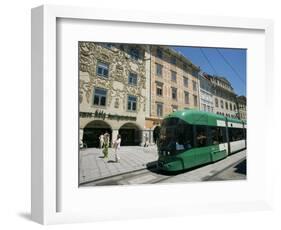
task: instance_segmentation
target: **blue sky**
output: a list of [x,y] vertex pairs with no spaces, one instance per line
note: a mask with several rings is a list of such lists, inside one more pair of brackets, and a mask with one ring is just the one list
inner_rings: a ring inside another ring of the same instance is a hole
[[189,59],[192,63],[200,67],[202,71],[212,75],[217,75],[222,76],[229,80],[234,90],[237,95],[246,95],[246,49],[215,48],[195,47],[171,47],[178,51],[183,55]]

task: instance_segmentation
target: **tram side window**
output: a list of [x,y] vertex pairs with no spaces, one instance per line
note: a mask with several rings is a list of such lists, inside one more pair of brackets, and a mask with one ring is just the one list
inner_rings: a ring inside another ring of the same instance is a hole
[[207,126],[205,126],[197,125],[196,128],[196,139],[195,137],[196,142],[196,146],[199,147],[203,147],[207,146],[208,142],[207,144]]
[[239,128],[229,128],[229,140],[232,141],[236,141],[244,139],[244,134],[243,129]]
[[189,124],[187,124],[181,121],[178,122],[176,133],[177,131],[177,137],[179,148],[181,145],[183,149],[186,150],[191,149],[193,146],[193,126]]
[[210,134],[211,144],[214,145],[222,143],[225,143],[226,142],[225,129],[226,128],[220,127],[210,127]]

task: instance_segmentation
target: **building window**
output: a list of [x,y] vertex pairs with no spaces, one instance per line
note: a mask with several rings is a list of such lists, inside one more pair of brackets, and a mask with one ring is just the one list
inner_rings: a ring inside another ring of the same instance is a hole
[[155,112],[157,112],[157,116],[160,117],[164,116],[163,115],[163,104],[161,103],[156,103],[156,107],[157,111]]
[[105,89],[99,88],[95,88],[94,93],[94,100],[93,104],[95,105],[102,106],[106,106],[106,100],[107,90]]
[[137,83],[137,74],[133,73],[130,72],[128,78],[128,84],[133,85],[135,85],[136,87]]
[[215,106],[218,107],[219,107],[218,103],[218,99],[216,97],[215,100]]
[[193,80],[192,82],[193,84],[193,91],[196,91],[197,90],[197,86],[196,81]]
[[156,83],[156,92],[157,96],[163,96],[163,85],[164,84]]
[[163,57],[163,53],[161,49],[159,48],[157,48],[156,53],[157,57],[162,59]]
[[206,106],[206,104],[203,104],[203,111],[207,111]]
[[229,103],[225,102],[225,107],[228,111],[228,104]]
[[188,92],[184,92],[185,98],[184,97],[185,103],[185,104],[189,104],[189,93]]
[[183,77],[183,82],[185,87],[188,87],[188,78],[187,77]]
[[171,64],[176,65],[176,58],[172,56],[170,60],[171,62]]
[[136,111],[137,107],[137,97],[129,95],[128,98],[128,111]]
[[234,105],[233,104],[233,109],[236,110],[236,106]]
[[192,75],[196,77],[198,77],[198,72],[196,71],[192,71]]
[[131,48],[130,51],[130,55],[133,60],[138,60],[139,58],[139,49],[135,48]]
[[101,62],[98,61],[97,66],[97,75],[100,76],[104,77],[108,77],[109,73],[109,65],[105,63]]
[[162,76],[162,72],[163,66],[157,63],[156,64],[156,72],[157,76]]
[[172,87],[171,89],[172,91],[172,98],[173,100],[177,100],[177,89]]
[[223,100],[221,100],[220,104],[221,102],[221,107],[223,110],[224,107]]
[[177,80],[177,76],[175,71],[171,71],[171,81],[176,82]]
[[232,104],[230,102],[229,106],[230,104],[230,109],[232,112]]
[[193,95],[194,103],[195,108],[198,104],[197,97],[196,95],[195,95]]

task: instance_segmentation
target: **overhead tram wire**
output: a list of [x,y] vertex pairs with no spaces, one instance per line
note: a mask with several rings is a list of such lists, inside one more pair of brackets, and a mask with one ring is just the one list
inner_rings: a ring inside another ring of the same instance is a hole
[[213,70],[216,75],[218,75],[218,74],[214,67],[211,63],[207,56],[204,52],[202,48],[200,48],[200,50],[203,56],[207,61],[210,66]]
[[246,83],[242,78],[240,75],[231,64],[220,51],[218,48],[215,48],[219,54],[222,58],[232,70],[242,82],[242,83],[246,85]]

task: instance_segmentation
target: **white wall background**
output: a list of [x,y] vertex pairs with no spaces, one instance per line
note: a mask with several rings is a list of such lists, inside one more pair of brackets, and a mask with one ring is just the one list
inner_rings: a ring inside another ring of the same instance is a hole
[[[171,13],[182,13],[206,15],[271,18],[275,21],[275,33],[274,37],[275,43],[275,96],[280,99],[281,73],[278,63],[281,58],[280,52],[281,30],[281,16],[278,1],[270,0],[253,1],[237,0],[233,1],[217,0],[207,1],[200,0],[186,1],[175,0],[166,2],[146,0],[137,1],[121,0],[116,1],[110,0],[54,0],[44,1],[28,0],[24,1],[16,0],[1,1],[0,20],[1,26],[0,47],[1,69],[0,73],[1,79],[1,111],[0,116],[1,126],[1,148],[0,181],[1,185],[0,194],[0,221],[1,229],[17,229],[21,228],[34,229],[42,228],[41,226],[30,221],[30,102],[30,9],[41,4],[51,4],[89,6],[94,7],[97,3],[99,7],[121,9],[156,10]],[[91,229],[149,229],[156,228],[169,229],[177,227],[188,229],[246,229],[280,229],[281,203],[280,166],[281,159],[278,155],[278,161],[273,165],[276,177],[275,195],[276,209],[271,212],[262,212],[216,215],[189,216],[175,218],[106,222],[83,224],[50,226],[46,228],[59,229],[74,229],[78,228]],[[276,104],[276,109],[272,116],[272,120],[281,117],[280,106]],[[280,136],[280,124],[277,123],[276,132],[272,139],[277,141],[278,135]],[[275,154],[281,154],[276,145]]]

